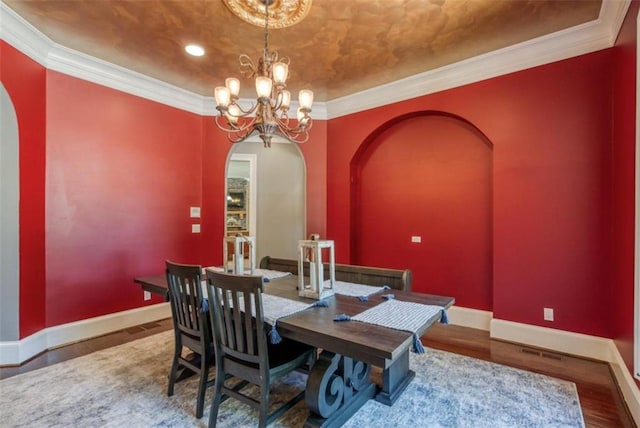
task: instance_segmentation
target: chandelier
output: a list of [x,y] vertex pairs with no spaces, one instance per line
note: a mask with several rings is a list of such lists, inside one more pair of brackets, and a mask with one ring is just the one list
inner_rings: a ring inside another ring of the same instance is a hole
[[291,142],[304,144],[308,139],[308,132],[312,125],[310,114],[313,101],[313,91],[305,89],[299,91],[299,107],[296,114],[297,122],[290,121],[289,112],[291,104],[291,93],[285,89],[290,60],[288,57],[278,58],[278,52],[269,50],[269,6],[275,0],[261,0],[264,5],[264,50],[256,65],[246,54],[239,55],[240,73],[246,78],[254,78],[258,101],[245,110],[239,103],[240,80],[232,76],[225,80],[225,86],[215,87],[216,108],[220,114],[215,116],[216,125],[228,134],[229,142],[238,143],[246,140],[249,136],[257,134],[263,142],[265,147],[270,147],[273,136],[280,136]]

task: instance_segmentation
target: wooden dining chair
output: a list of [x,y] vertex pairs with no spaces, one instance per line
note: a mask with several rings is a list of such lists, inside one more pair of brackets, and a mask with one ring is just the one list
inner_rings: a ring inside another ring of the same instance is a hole
[[[207,270],[207,296],[212,305],[211,314],[214,338],[216,371],[215,392],[209,418],[209,427],[215,427],[220,404],[229,397],[239,400],[259,410],[259,427],[265,427],[304,397],[304,390],[269,414],[269,392],[274,381],[296,369],[303,368],[315,360],[315,348],[292,340],[283,339],[278,345],[268,343],[262,303],[263,282],[261,276],[233,275]],[[247,383],[257,385],[260,390],[259,399],[255,399],[242,392]],[[231,385],[226,382],[232,377],[243,380],[244,384]],[[255,318],[251,312],[250,307],[255,308]]]
[[[188,369],[199,375],[199,380],[196,407],[196,416],[201,419],[203,412],[205,393],[207,386],[213,385],[213,380],[209,381],[209,373],[214,360],[214,356],[211,327],[208,307],[202,285],[202,266],[178,264],[166,260],[166,274],[169,291],[169,299],[171,308],[175,338],[175,344],[173,360],[169,377],[168,396],[172,396],[174,392],[174,386],[180,372]],[[184,348],[193,353],[184,355]]]

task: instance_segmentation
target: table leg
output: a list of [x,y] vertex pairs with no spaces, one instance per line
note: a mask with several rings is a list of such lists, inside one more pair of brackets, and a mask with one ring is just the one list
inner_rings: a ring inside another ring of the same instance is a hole
[[310,410],[310,415],[305,423],[305,427],[340,427],[363,405],[370,399],[374,397],[377,387],[370,379],[371,368],[368,364],[323,350],[320,356],[312,368],[308,378],[305,396],[306,403]]
[[397,360],[392,363],[390,367],[386,368],[383,372],[382,377],[383,384],[381,389],[375,397],[377,401],[389,406],[393,405],[415,376],[415,372],[409,369],[409,348],[401,354]]

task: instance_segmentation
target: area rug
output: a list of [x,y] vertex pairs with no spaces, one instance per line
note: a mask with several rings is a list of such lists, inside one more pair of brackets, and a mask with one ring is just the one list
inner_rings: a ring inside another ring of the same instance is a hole
[[[213,390],[208,389],[205,414],[200,420],[195,417],[196,378],[191,378],[176,385],[174,397],[166,396],[167,376],[172,354],[173,334],[169,331],[0,381],[0,423],[1,427],[206,427]],[[343,426],[348,427],[527,427],[585,427],[574,383],[450,353],[426,348],[425,354],[411,354],[410,364],[417,376],[392,407],[370,400]],[[228,400],[221,406],[217,426],[235,428],[257,426],[257,413],[235,400]],[[271,397],[275,404],[292,396],[297,389],[304,386],[306,375],[295,373],[284,378],[273,387]],[[270,425],[276,427],[301,427],[309,413],[303,401]]]

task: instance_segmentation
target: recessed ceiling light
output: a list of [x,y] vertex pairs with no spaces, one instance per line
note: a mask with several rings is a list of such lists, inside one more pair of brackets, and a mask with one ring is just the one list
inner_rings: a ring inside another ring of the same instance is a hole
[[204,48],[198,45],[192,44],[190,44],[185,47],[185,51],[191,55],[196,56],[203,56],[205,52]]

